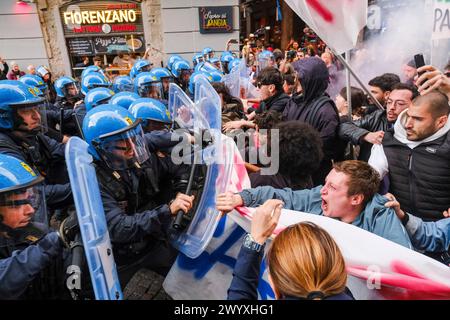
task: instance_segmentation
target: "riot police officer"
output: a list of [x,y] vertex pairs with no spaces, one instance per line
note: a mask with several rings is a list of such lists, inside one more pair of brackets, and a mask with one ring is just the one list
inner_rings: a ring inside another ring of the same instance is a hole
[[[96,107],[87,113],[83,123],[83,131],[85,139],[89,146],[89,152],[93,156],[102,199],[120,280],[124,287],[135,272],[142,268],[147,268],[164,275],[168,272],[177,255],[177,251],[168,243],[168,237],[167,233],[173,217],[180,210],[187,212],[192,208],[193,197],[177,192],[185,188],[184,184],[179,180],[189,169],[184,166],[175,166],[169,157],[161,158],[153,152],[149,152],[148,145],[140,123],[128,110],[116,105],[107,104]],[[173,181],[171,190],[160,190],[160,181]]]
[[0,96],[2,97],[0,101],[0,153],[11,155],[28,163],[45,177],[45,194],[47,202],[51,209],[63,208],[73,203],[72,195],[64,161],[64,144],[59,143],[43,134],[46,126],[45,108],[43,104],[44,99],[38,96],[36,92],[33,88],[18,81],[2,80],[0,83]]
[[40,211],[45,210],[45,198],[43,194],[43,177],[34,171],[23,161],[8,155],[0,154],[0,290],[0,299],[61,299],[68,296],[68,292],[65,288],[64,282],[63,251],[64,245],[70,242],[75,232],[73,228],[77,224],[63,224],[62,233],[50,231],[47,225],[34,216]]

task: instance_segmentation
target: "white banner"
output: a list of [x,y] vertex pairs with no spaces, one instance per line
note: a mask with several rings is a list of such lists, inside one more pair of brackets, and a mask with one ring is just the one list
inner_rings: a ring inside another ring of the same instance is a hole
[[309,27],[313,29],[320,38],[329,46],[335,49],[339,55],[353,48],[356,44],[360,30],[367,24],[367,14],[368,0],[335,0],[331,1],[321,0],[284,0],[291,8]]
[[435,0],[435,4],[433,18],[433,27],[432,38],[433,40],[442,39],[450,39],[450,0]]

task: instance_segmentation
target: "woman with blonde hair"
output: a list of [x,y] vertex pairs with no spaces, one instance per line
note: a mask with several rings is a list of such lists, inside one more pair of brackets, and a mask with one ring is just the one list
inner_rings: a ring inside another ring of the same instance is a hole
[[[322,228],[311,222],[304,222],[290,226],[277,235],[267,253],[267,263],[269,274],[269,281],[277,299],[341,300],[354,300],[352,294],[346,287],[347,276],[344,259],[338,246],[331,236]],[[256,300],[260,266],[264,251],[265,242],[271,235],[277,224],[281,214],[282,202],[278,200],[269,200],[256,210],[253,216],[250,234],[246,236],[235,266],[232,283],[228,291],[228,299],[233,300],[249,299]]]

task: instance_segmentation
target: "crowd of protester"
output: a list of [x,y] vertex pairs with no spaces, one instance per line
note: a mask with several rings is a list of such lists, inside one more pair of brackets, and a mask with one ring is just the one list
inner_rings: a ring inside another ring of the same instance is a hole
[[[147,268],[164,277],[179,253],[168,242],[169,226],[179,211],[187,213],[195,206],[196,195],[184,194],[189,166],[174,164],[169,152],[179,141],[172,137],[176,115],[168,114],[169,84],[174,83],[193,99],[197,82],[201,78],[210,82],[221,100],[223,134],[243,133],[258,143],[244,145],[241,150],[251,182],[251,188],[236,194],[229,192],[217,195],[216,204],[219,211],[227,213],[240,206],[257,207],[248,235],[244,239],[228,294],[229,299],[256,299],[260,266],[266,243],[277,225],[282,208],[326,216],[353,225],[449,265],[450,228],[448,219],[450,204],[450,64],[441,71],[430,65],[419,68],[408,62],[408,78],[402,82],[399,75],[387,73],[376,76],[367,83],[373,97],[369,97],[362,88],[352,86],[348,92],[339,73],[342,67],[334,55],[310,28],[305,28],[302,39],[290,41],[284,50],[267,46],[252,34],[246,39],[240,52],[218,52],[208,47],[188,61],[177,55],[168,56],[163,68],[154,67],[146,55],[140,59],[120,54],[114,60],[114,66],[131,67],[130,74],[108,78],[102,69],[102,59],[96,57],[92,66],[87,56],[77,67],[79,80],[67,75],[54,80],[50,67],[29,65],[26,75],[14,61],[9,64],[1,57],[0,91],[0,299],[34,298],[60,299],[69,297],[65,287],[63,265],[71,254],[78,229],[73,197],[64,160],[65,144],[71,136],[79,136],[89,144],[89,151],[93,157],[121,284],[124,288],[139,268]],[[267,251],[271,285],[277,299],[355,299],[346,285],[347,275],[341,249],[326,231],[313,223],[302,223],[288,228],[275,237]],[[263,171],[270,163],[248,161],[248,155],[262,150],[273,161],[277,159],[279,170],[267,176]],[[225,79],[244,71],[245,89],[238,79],[238,95]],[[379,109],[373,100],[377,100],[383,108]]]

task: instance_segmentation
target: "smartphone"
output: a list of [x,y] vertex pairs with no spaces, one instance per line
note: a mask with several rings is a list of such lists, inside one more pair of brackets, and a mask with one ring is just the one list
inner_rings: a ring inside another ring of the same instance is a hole
[[[417,69],[425,65],[425,63],[424,58],[422,54],[416,54],[414,57],[415,64]],[[417,74],[419,77],[425,72],[421,72]]]

